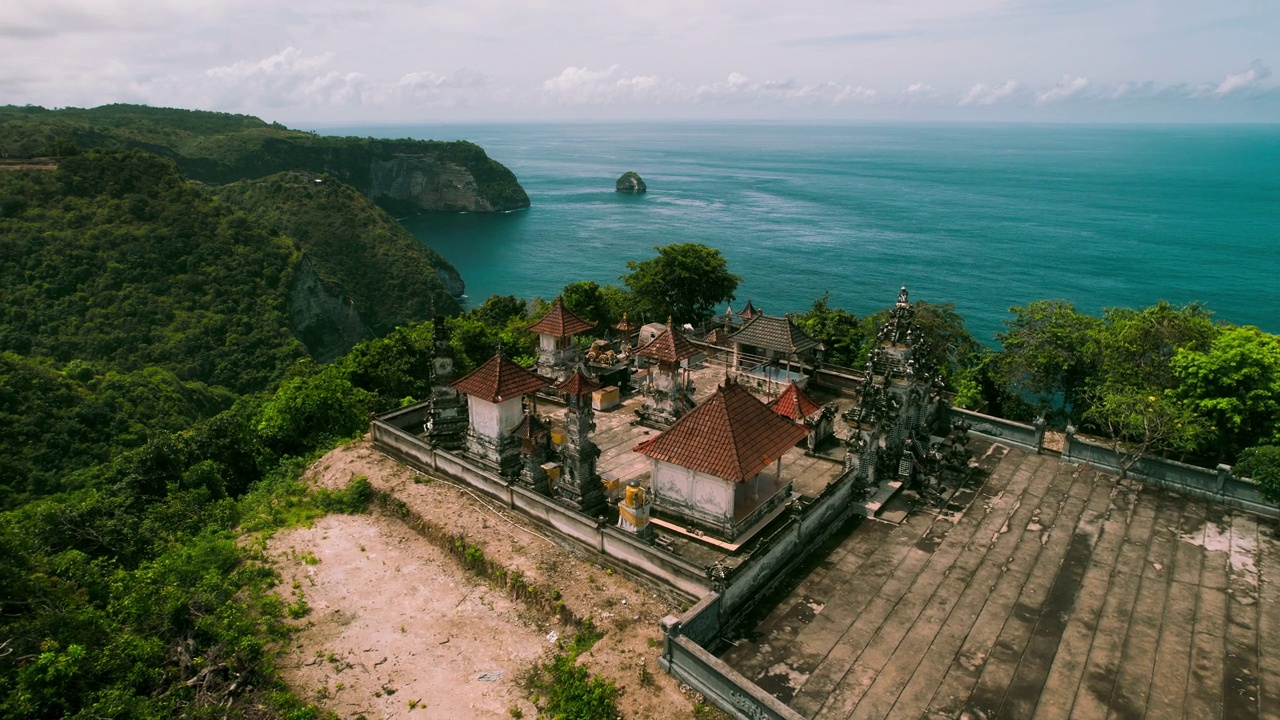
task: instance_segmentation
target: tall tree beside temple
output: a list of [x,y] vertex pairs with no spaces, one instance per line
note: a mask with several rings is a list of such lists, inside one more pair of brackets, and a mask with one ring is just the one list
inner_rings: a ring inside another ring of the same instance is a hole
[[727,262],[719,250],[697,243],[683,243],[655,247],[659,256],[645,261],[628,261],[627,266],[631,272],[621,278],[651,320],[659,321],[669,316],[680,323],[700,323],[709,320],[718,304],[732,300],[742,278],[727,271]]

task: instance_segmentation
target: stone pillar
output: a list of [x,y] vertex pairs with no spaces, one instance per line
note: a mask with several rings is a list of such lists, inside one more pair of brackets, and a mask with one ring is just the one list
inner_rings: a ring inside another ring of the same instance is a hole
[[601,451],[589,438],[595,427],[589,395],[578,398],[569,398],[569,405],[565,420],[566,441],[561,452],[563,461],[562,476],[556,486],[557,499],[562,503],[592,517],[604,515],[607,507],[603,484],[596,470],[596,463]]
[[1040,415],[1035,418],[1033,422],[1035,433],[1033,444],[1037,454],[1041,454],[1043,447],[1046,428],[1046,420],[1044,416]]
[[431,392],[427,419],[424,425],[424,436],[429,445],[452,451],[461,451],[465,447],[468,424],[466,395],[449,386],[455,378],[454,352],[450,340],[450,335],[444,316],[435,316],[433,330],[433,357],[431,365]]

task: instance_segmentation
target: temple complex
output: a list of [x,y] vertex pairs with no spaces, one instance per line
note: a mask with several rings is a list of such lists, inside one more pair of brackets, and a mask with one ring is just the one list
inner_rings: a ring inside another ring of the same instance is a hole
[[674,328],[672,321],[669,317],[666,327],[653,340],[636,351],[635,358],[648,361],[648,374],[641,390],[646,400],[637,413],[642,423],[657,427],[664,427],[671,424],[693,408],[693,389],[689,381],[687,361],[702,352]]
[[671,528],[692,527],[730,542],[770,517],[788,499],[791,485],[782,478],[782,455],[807,435],[805,429],[775,412],[730,378],[714,394],[659,435],[636,446],[635,451],[652,459],[650,483],[656,515]]
[[468,429],[466,435],[466,451],[474,458],[504,477],[513,477],[520,472],[521,461],[520,457],[521,443],[512,432],[524,419],[526,397],[549,385],[547,380],[517,365],[499,350],[492,358],[470,373],[451,383],[451,387],[468,395]]
[[564,380],[570,373],[570,368],[582,360],[579,350],[573,342],[574,335],[593,329],[594,324],[580,318],[564,307],[562,297],[557,297],[550,312],[537,321],[529,325],[528,329],[539,336],[539,353],[536,368],[538,374],[556,381]]

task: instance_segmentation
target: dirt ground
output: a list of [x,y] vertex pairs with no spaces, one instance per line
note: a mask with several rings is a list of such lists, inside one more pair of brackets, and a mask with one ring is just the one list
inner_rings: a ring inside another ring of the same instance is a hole
[[[268,546],[284,578],[280,589],[287,602],[296,602],[299,591],[310,607],[310,626],[298,634],[280,664],[286,681],[303,695],[345,717],[422,718],[512,717],[513,707],[531,719],[537,712],[518,683],[521,675],[554,647],[548,635],[572,632],[469,572],[452,557],[393,518],[374,512],[368,515],[324,517],[311,526],[277,534]],[[679,600],[594,565],[584,554],[564,548],[521,517],[467,489],[417,474],[371,449],[367,439],[328,453],[307,472],[310,479],[323,487],[341,488],[357,475],[365,475],[377,489],[389,492],[427,520],[453,533],[461,532],[490,559],[525,576],[528,582],[561,590],[565,606],[580,617],[591,619],[604,636],[582,659],[591,672],[613,679],[621,691],[618,704],[625,718],[692,718],[697,697],[657,667],[662,638],[659,622],[664,615],[679,612]]]

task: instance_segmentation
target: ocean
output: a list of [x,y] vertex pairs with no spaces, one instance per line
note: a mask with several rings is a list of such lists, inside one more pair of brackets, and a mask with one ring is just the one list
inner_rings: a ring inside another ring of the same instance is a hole
[[[1112,306],[1142,307],[1163,299],[1174,303],[1203,302],[1221,319],[1280,333],[1280,126],[810,125],[755,123],[485,124],[324,128],[323,133],[472,141],[515,172],[533,202],[530,209],[504,214],[428,215],[404,220],[409,230],[458,266],[473,305],[494,293],[551,298],[567,283],[582,280],[618,284],[627,260],[653,257],[653,246],[694,241],[720,249],[741,281],[734,307],[749,300],[769,314],[806,310],[817,297],[829,292],[832,304],[863,315],[892,304],[904,283],[914,299],[954,303],[975,337],[990,344],[1012,307],[1045,298],[1064,298],[1090,314]],[[632,197],[614,192],[614,180],[628,169],[641,174],[649,193]]]

